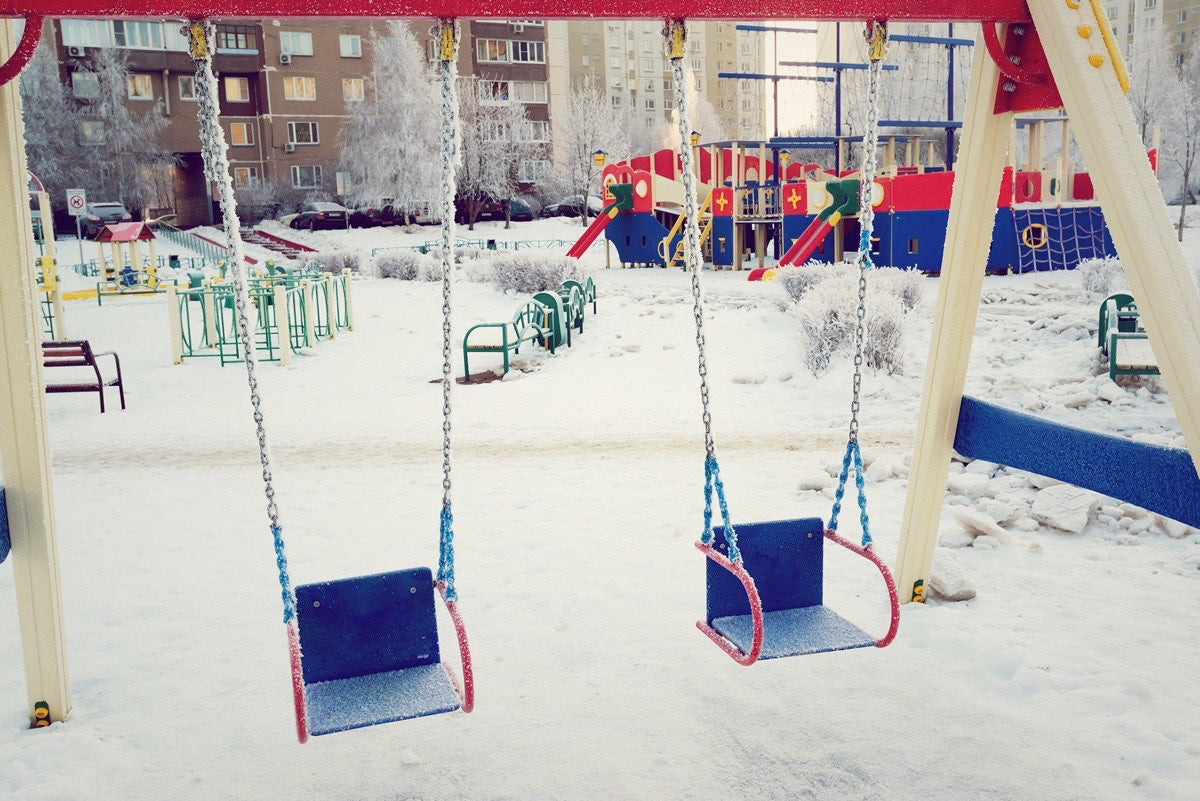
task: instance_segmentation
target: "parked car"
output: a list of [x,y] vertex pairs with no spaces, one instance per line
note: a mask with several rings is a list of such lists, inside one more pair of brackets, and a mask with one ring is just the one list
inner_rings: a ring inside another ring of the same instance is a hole
[[[582,214],[585,207],[585,201],[582,195],[574,195],[563,198],[555,203],[544,206],[539,216],[544,218],[557,216],[572,217],[578,217]],[[586,211],[588,216],[598,216],[603,208],[603,202],[599,197],[588,196],[586,200]]]
[[[508,201],[509,211],[509,219],[515,221],[532,221],[534,218],[533,210],[527,202],[519,198],[515,198]],[[503,218],[503,212],[500,217]]]
[[350,210],[343,206],[330,202],[310,202],[302,205],[297,214],[290,222],[290,227],[294,229],[303,229],[314,230],[322,228],[341,229],[349,227]]
[[81,220],[81,229],[84,236],[93,240],[106,224],[132,221],[132,214],[120,202],[97,202],[87,204]]
[[349,220],[350,227],[362,228],[393,225],[395,221],[393,206],[388,205],[383,207],[360,206],[350,211]]

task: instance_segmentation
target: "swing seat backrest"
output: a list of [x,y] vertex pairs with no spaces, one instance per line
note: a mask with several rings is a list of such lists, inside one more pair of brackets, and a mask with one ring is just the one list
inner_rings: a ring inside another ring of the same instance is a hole
[[[762,605],[763,637],[760,659],[764,659],[874,646],[877,640],[823,605],[823,563],[825,526],[819,517],[737,525],[737,541],[745,569],[752,577]],[[710,558],[706,561],[707,595],[707,634],[723,638],[744,654],[750,653],[754,627],[747,591],[739,579]],[[723,527],[715,527],[713,548],[728,559],[728,547]]]
[[424,567],[300,586],[295,589],[309,734],[318,735],[374,724],[451,711],[459,707],[459,698],[440,658],[431,569]]
[[4,562],[9,554],[11,545],[4,488],[0,486],[0,563]]

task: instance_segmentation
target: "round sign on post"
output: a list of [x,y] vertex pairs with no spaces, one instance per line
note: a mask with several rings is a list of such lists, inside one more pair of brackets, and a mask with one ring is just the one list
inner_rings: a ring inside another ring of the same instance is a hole
[[67,209],[72,216],[80,216],[85,213],[86,203],[86,192],[82,189],[67,189]]

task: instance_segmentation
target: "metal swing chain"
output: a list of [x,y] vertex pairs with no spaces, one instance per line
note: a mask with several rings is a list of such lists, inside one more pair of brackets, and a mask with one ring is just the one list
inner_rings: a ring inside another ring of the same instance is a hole
[[859,435],[860,422],[862,371],[866,330],[867,272],[874,267],[870,256],[875,215],[873,205],[874,181],[878,166],[878,133],[880,85],[887,38],[886,22],[877,21],[868,23],[866,31],[868,46],[868,102],[863,145],[863,161],[860,178],[859,204],[860,240],[856,261],[859,271],[851,410],[847,445],[828,528],[835,532],[850,468],[853,463],[859,505],[863,548],[871,545]]
[[436,30],[440,45],[440,59],[442,130],[442,179],[443,183],[441,241],[443,340],[442,354],[443,426],[443,503],[440,520],[438,581],[445,586],[444,594],[447,602],[458,599],[454,584],[454,551],[451,502],[451,397],[453,382],[452,374],[451,307],[452,270],[454,262],[456,170],[460,156],[459,100],[457,82],[457,57],[458,39],[455,20],[441,19]]
[[685,264],[690,268],[702,410],[706,454],[704,528],[700,541],[707,545],[712,543],[712,498],[715,490],[724,525],[725,540],[729,545],[729,560],[738,564],[741,559],[736,540],[736,532],[731,521],[715,451],[709,390],[704,329],[704,303],[701,283],[702,261],[699,238],[697,187],[690,134],[691,102],[686,88],[687,76],[684,67],[686,28],[683,20],[670,20],[664,33],[666,54],[673,72],[680,150],[684,203]]
[[295,597],[291,587],[271,466],[271,457],[265,427],[261,396],[256,373],[257,361],[249,318],[250,299],[243,257],[243,249],[224,132],[218,121],[219,100],[217,82],[212,66],[213,45],[216,40],[216,26],[204,21],[191,21],[185,29],[189,42],[191,55],[196,64],[196,79],[201,144],[206,177],[217,184],[229,255],[229,271],[232,277],[238,329],[246,369],[257,439],[269,520],[274,541],[284,608],[284,623],[290,623],[295,616]]

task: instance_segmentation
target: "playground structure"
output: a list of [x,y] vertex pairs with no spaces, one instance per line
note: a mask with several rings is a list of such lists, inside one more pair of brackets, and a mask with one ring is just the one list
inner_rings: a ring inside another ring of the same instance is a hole
[[[837,263],[857,249],[859,237],[858,170],[828,170],[817,163],[792,161],[789,153],[820,146],[835,152],[835,163],[846,163],[849,147],[861,146],[861,137],[805,137],[752,142],[720,142],[694,147],[702,205],[700,210],[705,261],[717,269],[742,270],[748,258],[755,261],[748,280],[773,277],[775,268],[802,264],[811,259]],[[994,273],[1073,268],[1086,259],[1117,255],[1089,173],[1076,169],[1070,158],[1070,124],[1064,116],[1023,116],[1012,119],[1007,163],[1001,179],[985,271]],[[882,166],[874,183],[873,204],[876,216],[871,255],[876,265],[940,272],[955,172],[936,162],[933,138],[882,133]],[[629,184],[635,187],[633,207],[598,217],[567,255],[579,255],[602,231],[624,265],[674,266],[680,263],[683,217],[679,206],[680,158],[674,150],[665,149],[604,167],[601,179],[604,203],[612,203],[611,187]],[[1062,148],[1053,160],[1043,157],[1045,139],[1050,125],[1061,125]],[[1027,158],[1017,164],[1017,138],[1028,136]],[[1157,147],[1148,153],[1151,165],[1157,167]],[[958,127],[959,123],[928,123],[933,127]]]
[[[97,301],[102,303],[104,295],[116,296],[134,294],[155,294],[165,291],[165,282],[158,277],[158,260],[156,250],[156,234],[145,221],[106,224],[96,235],[98,273],[101,279],[96,286]],[[141,255],[143,243],[147,250],[146,256]]]
[[[1200,295],[1185,265],[1123,94],[1125,79],[1121,58],[1100,6],[1069,0],[933,0],[916,11],[883,2],[855,11],[877,17],[986,20],[981,37],[990,57],[975,59],[942,257],[942,270],[897,565],[898,583],[905,600],[921,598],[932,559],[951,452],[957,430],[973,425],[960,414],[969,355],[1014,114],[1064,107],[1077,127],[1079,144],[1141,312],[1188,446],[1192,471],[1200,451],[1200,379],[1192,359],[1200,345]],[[0,293],[0,371],[10,378],[0,408],[0,450],[6,482],[20,490],[9,495],[9,516],[30,711],[45,703],[51,720],[62,720],[70,710],[46,419],[36,359],[36,288],[29,270],[31,247],[22,187],[4,183],[0,200],[10,213],[0,216],[0,240],[14,258],[0,260],[0,282],[17,290]],[[41,13],[93,16],[105,13],[104,1],[2,0],[0,13],[28,18],[17,59],[0,67],[0,157],[9,176],[22,175],[21,118],[13,78],[36,44]],[[573,16],[600,13],[644,18],[644,7],[623,4],[548,8],[512,2],[494,11],[509,16]],[[818,1],[743,7],[746,15],[767,18],[835,18],[848,11]],[[215,2],[193,12],[212,16],[271,15],[281,10],[266,0],[252,0],[231,8]],[[697,197],[689,191],[678,208],[686,215],[686,238],[699,239]],[[125,11],[132,14],[172,13],[163,0],[131,0]],[[655,10],[674,19],[707,12],[673,0]],[[372,5],[371,12],[402,15],[429,11],[415,5],[384,3]],[[654,173],[633,176],[634,204],[653,187]],[[354,12],[340,4],[316,2],[306,10],[314,15]],[[449,17],[475,15],[466,2],[445,4],[438,12]],[[360,592],[357,582],[331,593],[329,607]],[[15,26],[5,21],[0,53],[5,54]],[[294,682],[309,681],[296,658],[292,664]],[[452,58],[443,54],[443,73],[449,75]],[[411,580],[430,588],[428,573]],[[1009,425],[1006,437],[1029,434]],[[670,186],[657,196],[666,204]],[[452,247],[447,234],[442,258]],[[617,225],[618,213],[605,226]]]
[[[339,330],[353,330],[353,307],[349,269],[337,275],[311,270],[292,271],[267,262],[267,270],[249,279],[250,302],[254,308],[253,343],[259,361],[276,361],[285,366],[290,364],[296,351],[317,346],[319,342],[336,338]],[[181,289],[170,283],[166,288],[173,364],[182,364],[185,358],[217,358],[222,366],[243,361],[243,345],[235,319],[234,286],[222,277],[197,281],[199,285]]]

